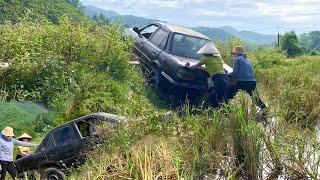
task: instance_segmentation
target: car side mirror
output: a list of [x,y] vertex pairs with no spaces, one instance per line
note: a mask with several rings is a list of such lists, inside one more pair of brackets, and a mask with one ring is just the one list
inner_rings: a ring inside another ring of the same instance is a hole
[[133,27],[133,31],[137,33],[138,34],[140,34],[140,31],[138,27]]

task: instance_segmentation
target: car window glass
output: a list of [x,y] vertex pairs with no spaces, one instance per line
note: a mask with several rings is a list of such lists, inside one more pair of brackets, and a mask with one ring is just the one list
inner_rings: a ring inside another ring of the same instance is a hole
[[54,132],[54,138],[56,146],[60,146],[68,144],[74,142],[76,140],[76,136],[73,128],[69,125],[68,126],[58,129]]
[[163,29],[159,29],[159,30],[155,32],[154,36],[151,38],[150,42],[161,49],[160,47],[161,43],[165,40],[163,39],[166,39],[168,35],[168,32]]
[[211,41],[204,39],[190,36],[181,34],[175,34],[173,40],[172,54],[177,56],[195,59],[201,59],[202,56],[196,53],[205,45]]
[[144,29],[140,32],[141,35],[148,39],[158,28],[158,26],[154,25],[150,25],[152,26],[149,26]]
[[165,37],[167,38],[164,38],[158,47],[159,47],[159,49],[163,50],[163,48],[164,50],[168,39],[168,36]]
[[77,122],[76,124],[82,137],[88,137],[92,135],[93,135],[94,131],[95,133],[93,125],[87,122],[81,121]]
[[55,147],[55,144],[52,137],[52,133],[48,134],[44,140],[44,142],[40,148],[41,149],[45,150],[49,150]]

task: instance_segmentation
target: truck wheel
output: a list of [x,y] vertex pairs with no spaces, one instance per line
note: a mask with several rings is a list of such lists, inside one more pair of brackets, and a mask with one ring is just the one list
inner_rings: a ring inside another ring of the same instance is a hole
[[43,173],[41,175],[41,180],[65,180],[66,178],[65,174],[60,170],[56,168],[52,167],[45,169]]

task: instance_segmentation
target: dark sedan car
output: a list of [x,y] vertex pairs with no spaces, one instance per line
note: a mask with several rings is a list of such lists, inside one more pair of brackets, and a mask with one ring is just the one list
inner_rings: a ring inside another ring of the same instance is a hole
[[41,175],[41,179],[55,179],[60,180],[65,179],[65,174],[69,169],[83,163],[87,152],[91,150],[97,145],[102,143],[101,139],[95,127],[95,122],[100,121],[107,121],[113,123],[125,120],[125,118],[123,117],[105,113],[97,113],[82,117],[59,126],[49,131],[40,144],[36,151],[32,154],[19,159],[15,161],[16,168],[20,174],[30,171],[39,171]]
[[[191,93],[198,94],[202,94],[207,91],[208,87],[207,79],[210,75],[202,69],[192,69],[185,66],[187,62],[192,65],[200,61],[202,55],[196,54],[199,49],[212,40],[206,36],[193,30],[181,26],[160,22],[154,22],[140,29],[136,27],[127,31],[127,33],[134,38],[135,42],[133,52],[140,59],[141,63],[149,72],[149,81],[153,82],[155,86],[159,87],[163,86],[168,82],[177,87]],[[231,68],[226,65],[224,65],[229,71]]]

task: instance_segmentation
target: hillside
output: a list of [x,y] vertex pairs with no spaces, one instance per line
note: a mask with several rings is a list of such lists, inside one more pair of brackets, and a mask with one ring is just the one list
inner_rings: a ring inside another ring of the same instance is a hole
[[88,5],[86,5],[84,11],[87,16],[92,17],[95,15],[98,16],[101,14],[105,16],[107,18],[113,21],[118,21],[118,20],[122,21],[125,26],[130,27],[143,27],[147,25],[154,20],[152,19],[141,17],[130,15],[121,15],[114,11],[102,9],[94,6]]
[[[164,179],[168,180],[201,179],[320,179],[319,167],[320,157],[319,151],[320,77],[318,72],[320,67],[320,56],[300,56],[290,60],[278,49],[262,47],[254,51],[248,51],[249,58],[253,65],[261,97],[269,104],[266,116],[259,113],[247,94],[240,92],[236,97],[220,109],[203,106],[202,102],[192,105],[187,102],[179,106],[173,97],[148,86],[145,77],[145,72],[129,63],[133,58],[131,51],[133,44],[131,39],[123,37],[124,28],[116,24],[101,24],[90,21],[80,22],[68,17],[61,17],[58,24],[45,21],[26,19],[16,23],[8,23],[0,24],[0,59],[9,65],[0,69],[0,105],[1,129],[6,125],[11,125],[20,132],[34,133],[40,123],[40,130],[45,131],[76,118],[96,112],[106,112],[126,116],[130,120],[112,127],[100,124],[100,130],[106,134],[102,138],[107,142],[89,153],[86,163],[69,174],[69,179]],[[241,43],[241,40],[230,40],[218,43],[218,47],[224,57],[229,57],[231,48]],[[52,114],[43,113],[43,117],[34,121],[38,114],[47,111],[41,106],[29,102],[39,102],[50,109]],[[240,33],[228,27],[222,27],[230,33]],[[39,139],[44,134],[37,135]]]
[[64,0],[46,1],[48,0],[30,0],[26,1],[18,0],[9,0],[11,1],[4,0],[0,0],[0,23],[6,21],[11,21],[16,22],[19,18],[23,18],[27,16],[33,18],[41,17],[42,16],[48,19],[53,22],[57,22],[58,18],[62,16],[67,16],[73,19],[78,20],[82,20],[86,18],[83,14],[81,8],[82,8],[80,3],[76,1]]
[[214,39],[218,39],[224,41],[228,39],[229,38],[239,38],[244,40],[249,43],[256,44],[273,44],[277,41],[277,37],[273,35],[266,35],[250,31],[239,31],[229,26],[224,26],[222,27],[217,28],[203,27],[199,27],[193,28],[196,30]]
[[109,19],[115,17],[119,16],[121,15],[117,13],[117,12],[109,10],[107,10],[95,7],[96,6],[86,5],[84,9],[84,13],[88,16],[92,18],[94,15],[98,15],[102,14],[107,18]]
[[37,122],[37,118],[42,114],[48,113],[47,109],[37,104],[30,102],[8,102],[0,101],[0,127],[10,126],[14,128],[17,135],[21,134],[25,132],[29,132],[30,135],[35,135],[35,126],[34,126]]
[[103,147],[92,152],[90,161],[72,174],[71,178],[93,179],[102,177],[106,179],[155,179],[160,177],[164,179],[241,179],[240,176],[244,179],[319,179],[318,162],[314,160],[319,158],[319,138],[317,126],[319,122],[319,96],[307,96],[315,93],[319,88],[319,75],[314,76],[310,74],[316,74],[319,67],[320,56],[310,57],[306,56],[295,59],[286,59],[285,55],[274,49],[261,49],[250,56],[255,66],[256,74],[260,83],[260,92],[269,104],[269,112],[266,119],[261,118],[245,94],[241,93],[227,106],[219,110],[209,109],[200,109],[187,105],[180,108],[171,108],[171,116],[164,115],[162,106],[156,106],[155,113],[148,112],[139,118],[133,118],[129,123],[121,124],[116,132],[112,131],[108,137],[109,143]]
[[[318,170],[318,149],[319,145],[316,126],[319,120],[319,96],[309,96],[318,93],[319,82],[318,72],[320,56],[289,59],[276,49],[260,49],[249,54],[254,65],[262,97],[268,102],[269,110],[267,118],[261,118],[247,96],[241,93],[227,106],[219,110],[186,104],[180,107],[175,105],[171,97],[148,87],[139,67],[130,66],[132,41],[122,38],[123,28],[113,25],[98,25],[92,22],[84,24],[65,18],[57,25],[44,22],[21,22],[15,25],[7,24],[0,25],[2,36],[0,40],[0,58],[10,62],[6,57],[14,57],[13,65],[0,71],[0,79],[4,84],[0,92],[5,92],[6,96],[5,101],[17,100],[40,101],[54,110],[54,116],[44,118],[38,123],[53,122],[43,131],[75,118],[95,112],[107,112],[126,116],[130,118],[129,123],[119,124],[116,129],[102,126],[102,130],[106,131],[108,143],[92,151],[86,164],[71,173],[69,179],[192,179],[206,177],[232,179],[240,176],[246,179],[258,179],[262,173],[264,179],[282,177],[286,179],[319,179]],[[27,126],[16,120],[14,128],[32,132],[33,125]],[[4,110],[10,112],[6,106]]]
[[230,38],[235,38],[235,36],[233,34],[223,30],[219,28],[200,27],[195,27],[197,28],[192,28],[195,30],[208,36],[209,37],[210,37],[214,40],[220,40],[224,41]]

